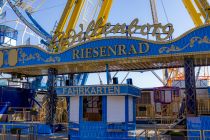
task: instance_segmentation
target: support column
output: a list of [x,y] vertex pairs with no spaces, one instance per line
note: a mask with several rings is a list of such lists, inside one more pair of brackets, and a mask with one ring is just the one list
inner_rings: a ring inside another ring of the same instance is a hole
[[107,123],[107,96],[102,96],[102,121],[105,123]]
[[106,73],[107,85],[111,84],[110,83],[110,79],[109,66],[110,65],[106,64]]
[[191,58],[185,58],[184,61],[185,78],[185,87],[186,99],[187,115],[188,116],[195,116],[197,115],[196,98],[196,88],[195,75],[194,60]]
[[[68,122],[70,122],[70,96],[67,96],[66,98],[67,106],[68,118]],[[73,86],[74,74],[69,74],[69,78],[68,81],[69,79],[69,84],[65,86]]]
[[48,71],[48,79],[47,83],[48,89],[47,100],[48,98],[46,109],[47,112],[46,117],[46,124],[51,125],[53,125],[54,124],[56,111],[57,96],[55,88],[56,84],[56,80],[57,70],[54,68],[49,68]]
[[70,96],[67,96],[66,98],[67,108],[68,120],[69,123],[70,121]]
[[[70,98],[72,97],[68,96],[66,98],[67,105],[68,119],[68,126],[71,125],[70,120],[71,115],[70,112]],[[68,81],[69,79],[68,85],[65,86],[73,86],[74,84],[74,74],[69,74],[68,77],[69,78]],[[70,131],[68,131],[68,140],[72,139],[71,138]],[[70,130],[69,128],[68,130]]]
[[133,122],[136,123],[136,97],[133,97]]
[[79,123],[83,122],[83,96],[79,96]]
[[125,124],[127,125],[129,121],[128,117],[129,113],[129,108],[128,105],[129,107],[128,103],[129,105],[128,101],[129,99],[127,98],[129,98],[127,94],[125,97]]
[[74,84],[74,74],[69,74],[69,79],[70,83],[69,81],[69,86],[73,86]]

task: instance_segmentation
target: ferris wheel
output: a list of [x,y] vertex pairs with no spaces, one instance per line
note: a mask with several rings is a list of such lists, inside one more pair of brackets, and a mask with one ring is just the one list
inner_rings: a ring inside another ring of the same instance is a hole
[[[5,25],[5,35],[12,34],[13,32],[16,33],[12,38],[11,41],[13,38],[13,43],[7,42],[2,42],[1,46],[4,45],[10,46],[14,46],[28,44],[35,43],[40,41],[41,37],[30,29],[28,25],[24,23],[21,19],[24,16],[19,12],[20,17],[16,16],[12,8],[11,6],[10,8],[10,4],[17,4],[18,1],[11,1],[1,0],[2,5],[1,6],[2,16],[0,22],[1,25]],[[21,9],[17,7],[16,11],[20,11]],[[26,7],[29,7],[29,4],[25,4]],[[13,31],[11,31],[7,29],[11,29]],[[24,8],[23,6],[22,8]]]
[[[49,51],[53,50],[48,46],[59,47],[59,44],[51,45],[53,38],[57,32],[67,32],[72,29],[79,30],[79,23],[81,23],[85,26],[82,28],[87,28],[88,24],[91,20],[96,20],[100,18],[100,17],[104,17],[105,19],[103,24],[107,22],[108,17],[113,1],[111,0],[104,1],[102,0],[75,0],[71,1],[67,0],[62,0],[55,4],[54,4],[48,0],[0,0],[0,11],[1,25],[6,25],[8,31],[13,33],[12,38],[8,39],[8,38],[3,41],[5,45],[1,46],[13,46],[33,44],[38,46]],[[176,69],[171,69],[162,77],[168,77],[164,79],[153,70],[149,71],[159,80],[162,85],[172,85],[171,81],[179,79],[184,76],[181,71]],[[58,10],[58,18],[50,21],[54,22],[50,26],[46,26],[42,20],[38,19],[39,15],[46,16],[52,11],[56,11],[54,10]],[[156,0],[150,0],[150,7],[152,8],[147,10],[151,10],[154,25],[158,23],[158,12],[156,8]],[[80,83],[85,83],[88,77],[83,75],[76,78]],[[122,79],[122,84],[125,80],[131,74],[128,72],[124,72]],[[102,77],[98,72],[97,76],[101,84],[103,76]],[[165,13],[167,19],[167,13],[162,0],[161,1]],[[112,74],[114,77],[120,73],[117,72]],[[67,48],[58,48],[60,52]],[[208,75],[208,72],[204,69],[205,73],[204,75]],[[146,71],[140,71],[141,73]],[[176,78],[170,78],[174,76]]]
[[[114,0],[60,0],[55,5],[49,0],[0,0],[0,12],[1,20],[0,25],[2,32],[4,32],[5,37],[3,37],[1,42],[1,46],[6,47],[24,45],[35,45],[52,53],[60,52],[64,51],[70,47],[67,45],[63,45],[60,41],[61,38],[66,38],[69,34],[69,32],[74,31],[81,30],[81,28],[87,28],[89,23],[93,20],[98,21],[102,17],[101,25],[103,26],[107,23],[108,17]],[[175,85],[172,84],[174,80],[179,81],[183,81],[184,76],[182,71],[180,69],[172,68],[170,69],[164,70],[164,78],[157,74],[155,70],[143,71],[121,72],[115,72],[109,73],[109,77],[106,79],[104,75],[100,73],[96,73],[94,78],[94,75],[89,75],[86,73],[74,75],[75,85],[85,85],[89,76],[92,81],[99,81],[98,84],[106,84],[102,81],[109,81],[109,83],[113,82],[117,76],[120,77],[121,82],[118,83],[123,84],[127,80],[132,83],[129,78],[133,76],[137,78],[136,73],[140,74],[147,72],[152,73],[160,82],[164,86],[178,86],[177,82]],[[156,0],[150,0],[150,8],[152,15],[152,20],[154,24],[158,24],[158,12],[156,8]],[[62,112],[67,112],[62,109],[67,104],[62,104],[64,99],[60,99],[60,107],[56,108],[60,112],[60,116],[62,116]],[[43,78],[36,78],[35,83],[36,87],[40,84]],[[51,12],[56,15],[58,18],[51,19],[47,16]],[[208,73],[208,69],[206,72],[204,69],[204,78],[209,78]],[[201,68],[198,68],[197,72],[196,79],[197,80],[200,74]],[[167,19],[167,13],[164,5],[162,0],[161,3],[165,13]],[[43,110],[43,119],[46,115],[48,110]],[[70,75],[65,75],[64,77],[60,76],[56,78],[63,79]],[[43,105],[49,106],[46,100],[42,100],[45,101]],[[101,35],[94,37],[90,37],[93,39],[101,37]],[[51,21],[51,25],[45,24]],[[155,36],[152,40],[158,40]],[[81,27],[79,23],[84,24]],[[157,30],[157,34],[161,32]],[[6,16],[11,14],[13,16]],[[62,85],[62,80],[61,80],[60,84]],[[57,10],[57,12],[52,12]],[[40,20],[40,15],[42,15]]]
[[[13,46],[19,45],[23,45],[30,42],[31,41],[30,45],[31,44],[35,44],[38,46],[47,46],[49,42],[50,42],[57,27],[59,18],[58,19],[54,19],[53,23],[47,30],[42,27],[43,23],[40,23],[40,19],[38,22],[37,19],[33,17],[39,17],[41,14],[42,16],[46,13],[49,13],[49,11],[53,11],[55,10],[64,8],[65,5],[69,5],[64,0],[59,3],[53,5],[49,1],[45,0],[1,0],[1,8],[2,20],[1,24],[7,25],[17,31],[18,31],[18,41],[16,45],[13,44]],[[76,24],[78,20],[78,22],[84,24],[84,27],[92,20],[96,18],[97,13],[99,10],[102,3],[102,1],[100,0],[95,1],[91,0],[86,0],[88,1],[81,1],[81,3],[78,8],[74,10],[80,10],[76,13],[76,20],[74,24],[75,28],[77,28]],[[57,11],[58,15],[61,16],[62,11]],[[73,1],[76,2],[78,1]]]
[[[56,31],[61,31],[66,30],[67,33],[71,29],[75,29],[75,31],[79,27],[77,23],[82,23],[85,29],[91,20],[96,20],[102,6],[102,0],[88,0],[84,1],[82,0],[66,1],[67,0],[60,1],[55,4],[49,2],[51,1],[44,0],[1,0],[0,2],[1,12],[2,18],[0,23],[4,29],[1,46],[7,46],[5,47],[24,45],[35,45],[49,51],[53,51],[48,47]],[[53,24],[46,29],[43,25],[42,21],[38,21],[36,17],[42,15],[42,17],[47,16],[50,11],[57,11],[53,13],[58,13],[57,20],[56,18],[52,20]],[[77,83],[85,83],[87,78],[87,74],[77,76]],[[103,9],[106,9],[106,6],[112,1],[108,1],[108,3],[105,2]],[[102,14],[107,10],[102,10]],[[61,16],[61,21],[58,21]],[[57,9],[61,9],[61,11],[57,10]],[[69,20],[68,17],[72,17]]]

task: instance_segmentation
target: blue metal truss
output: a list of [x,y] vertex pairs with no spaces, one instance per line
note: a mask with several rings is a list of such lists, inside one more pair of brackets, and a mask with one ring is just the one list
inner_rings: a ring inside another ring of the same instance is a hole
[[197,115],[196,98],[196,88],[195,77],[194,60],[191,58],[185,58],[184,61],[185,78],[185,86],[186,100],[187,116],[195,116]]
[[56,84],[56,80],[57,70],[54,68],[49,68],[48,71],[48,79],[47,83],[48,91],[47,97],[48,95],[47,105],[47,109],[46,107],[47,113],[46,120],[46,124],[53,125],[54,123],[55,116],[56,110],[57,96],[55,88]]

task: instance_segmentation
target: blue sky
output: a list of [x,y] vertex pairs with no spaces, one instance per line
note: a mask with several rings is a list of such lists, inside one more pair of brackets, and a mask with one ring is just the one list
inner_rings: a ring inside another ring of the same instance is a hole
[[[128,24],[135,18],[139,19],[141,24],[148,23],[152,23],[152,19],[150,7],[149,0],[112,0],[114,1],[109,15],[108,21],[114,24],[117,23],[124,23],[124,22]],[[194,25],[182,2],[182,0],[162,0],[163,3],[166,11],[169,22],[173,24],[175,29],[174,36],[175,37],[176,37],[188,30],[195,26]],[[53,4],[51,0],[46,0],[46,2],[41,9],[37,12],[32,15],[39,21],[39,22],[47,31],[51,31],[56,21],[59,21],[59,19],[65,6],[65,4],[67,0],[53,0]],[[161,3],[161,0],[157,0],[157,9],[159,21],[163,24],[164,24],[168,23],[165,15],[163,7]],[[92,1],[96,1],[98,0],[94,0]]]
[[[128,23],[134,19],[135,18],[139,18],[141,24],[148,23],[152,23],[152,19],[150,7],[149,0],[114,0],[114,3],[110,13],[109,20],[109,21],[114,23],[119,22],[124,22]],[[193,27],[194,25],[182,2],[182,0],[162,0],[166,11],[169,22],[173,24],[175,29],[174,36],[178,36]],[[166,17],[164,13],[164,10],[161,3],[161,0],[157,0],[157,9],[159,21],[160,23],[164,24],[168,23]]]
[[[109,15],[108,22],[111,22],[112,24],[119,23],[125,23],[129,24],[133,19],[138,18],[141,24],[149,23],[152,24],[152,19],[150,5],[149,0],[113,0],[114,2]],[[168,22],[172,23],[175,29],[173,36],[174,38],[179,36],[188,30],[194,27],[194,25],[181,0],[161,0],[157,0],[157,10],[158,14],[159,22],[163,24],[167,24]],[[45,29],[49,32],[52,31],[56,21],[59,21],[60,17],[65,6],[66,0],[46,0],[46,2],[40,9],[40,10],[33,14],[35,18],[40,24]],[[144,87],[161,86],[161,84],[154,75],[150,72],[145,72],[143,73],[130,73],[127,77],[133,79],[134,84],[140,87]],[[88,84],[99,84],[99,79],[97,74],[91,74],[88,80]],[[8,8],[8,15],[6,18],[7,20],[12,19],[17,19],[13,12]],[[120,84],[127,72],[122,72],[116,76],[119,77]],[[104,74],[100,74],[105,84],[105,79],[106,79]],[[158,69],[157,73],[162,77],[162,71]],[[166,17],[163,6],[164,4],[165,9],[168,19],[168,21]],[[92,1],[97,2],[97,0]],[[163,1],[163,5],[162,4]]]

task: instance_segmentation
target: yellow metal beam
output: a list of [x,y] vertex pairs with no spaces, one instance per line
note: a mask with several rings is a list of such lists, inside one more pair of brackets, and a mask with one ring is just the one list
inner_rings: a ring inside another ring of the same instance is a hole
[[71,17],[68,23],[68,25],[66,29],[66,33],[68,36],[68,32],[72,29],[74,29],[78,20],[79,16],[81,12],[82,7],[83,8],[85,1],[86,0],[77,0],[76,4]]
[[67,4],[66,5],[60,20],[58,25],[56,29],[56,32],[62,32],[63,30],[69,15],[72,8],[76,1],[77,0],[68,0]]
[[[206,15],[207,17],[208,15],[208,19],[210,16],[210,5],[208,1],[206,0],[197,0],[194,2],[198,1],[201,7],[201,10],[200,8],[198,9],[202,12],[201,13],[205,20],[207,19]],[[210,22],[210,19],[209,19],[206,21],[207,23]]]
[[202,7],[206,10],[209,6],[209,4],[207,0],[199,0],[200,3]]
[[[110,12],[113,1],[114,0],[103,0],[103,3],[98,16],[97,20],[100,20],[98,19],[103,18],[102,26],[104,26],[106,23],[108,19],[109,13]],[[100,35],[98,36],[96,37],[98,38],[102,36]]]
[[194,0],[196,5],[198,8],[201,14],[204,19],[206,18],[206,14],[205,7],[204,8],[200,2],[200,0]]
[[[75,29],[75,27],[76,25],[80,14],[85,2],[85,0],[74,0],[74,2],[76,2],[72,13],[69,21],[68,22],[66,29],[64,33],[64,35],[61,35],[63,39],[67,38],[71,29]],[[67,47],[66,43],[67,44],[69,43],[67,43],[68,41],[66,40],[67,42],[64,41],[65,42],[61,41],[59,44],[60,47],[59,50],[64,51]],[[67,20],[66,18],[64,22],[64,26],[65,24],[67,21]]]
[[202,25],[203,23],[200,17],[200,14],[198,13],[193,5],[192,1],[190,0],[182,0],[185,6],[188,11],[188,12],[190,15],[195,25],[198,26]]
[[65,26],[70,13],[76,1],[77,0],[68,0],[66,4],[65,8],[62,15],[60,19],[57,27],[55,31],[55,33],[52,39],[51,44],[49,48],[54,49],[55,52],[59,51],[58,50],[57,45],[56,47],[55,42],[58,38],[58,41],[62,36],[61,32],[63,31],[64,27]]
[[101,18],[103,18],[103,24],[102,25],[106,24],[106,23],[108,19],[109,12],[110,12],[113,1],[114,0],[104,0],[100,11],[97,19],[98,20]]

